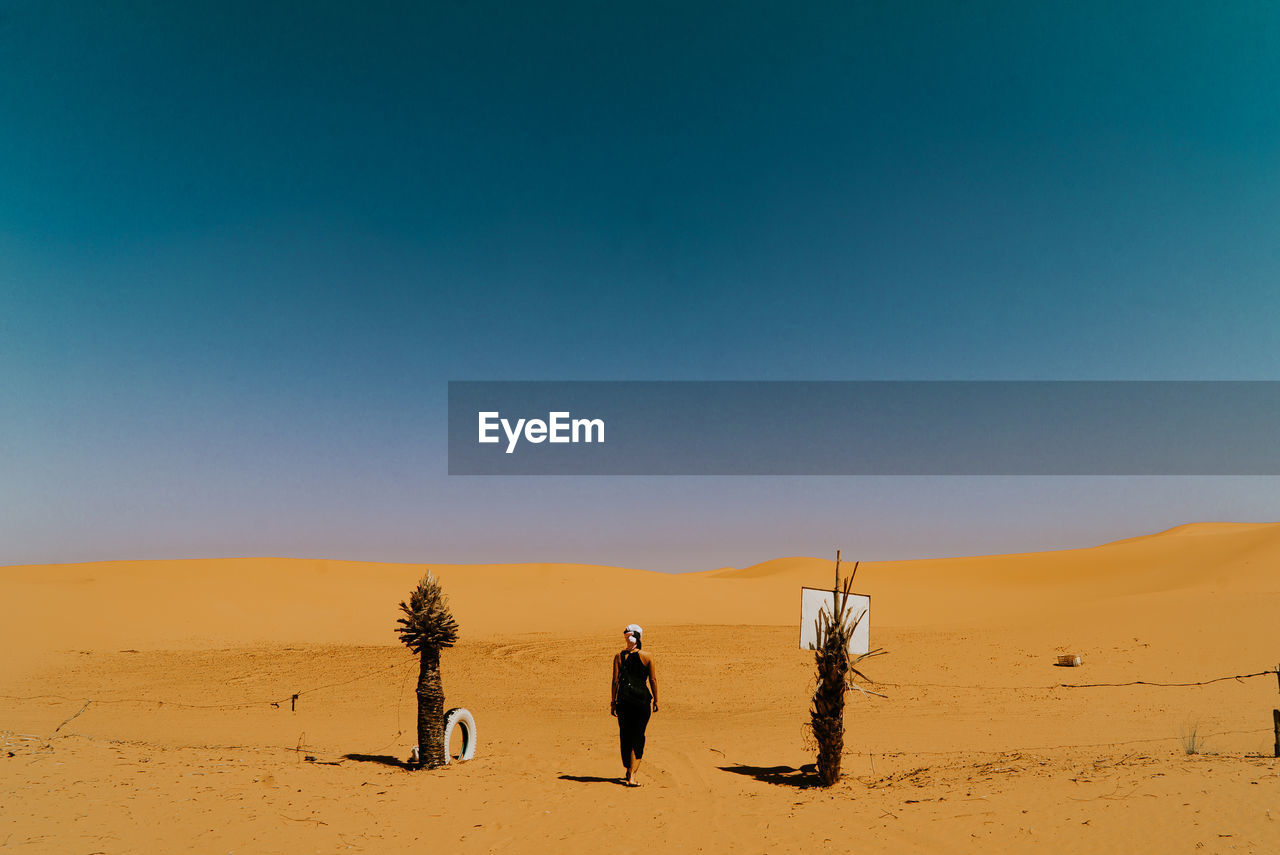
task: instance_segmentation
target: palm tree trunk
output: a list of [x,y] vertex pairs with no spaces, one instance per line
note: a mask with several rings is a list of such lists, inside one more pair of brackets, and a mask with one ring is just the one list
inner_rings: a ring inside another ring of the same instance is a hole
[[831,786],[839,780],[843,746],[844,728],[843,717],[847,679],[847,659],[839,644],[844,639],[838,638],[834,643],[828,638],[827,649],[818,652],[819,683],[815,693],[811,719],[815,739],[819,747],[817,762],[819,776],[823,786]]
[[418,710],[417,727],[420,762],[427,768],[437,768],[446,764],[444,741],[444,696],[439,668],[440,654],[439,649],[423,649],[421,653],[419,681],[417,686]]

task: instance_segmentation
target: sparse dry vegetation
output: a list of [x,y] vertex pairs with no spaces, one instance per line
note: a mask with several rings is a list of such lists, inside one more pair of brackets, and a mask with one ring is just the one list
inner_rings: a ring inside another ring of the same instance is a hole
[[1205,737],[1201,731],[1198,721],[1192,721],[1184,724],[1181,729],[1180,738],[1183,750],[1186,755],[1196,755],[1204,752]]

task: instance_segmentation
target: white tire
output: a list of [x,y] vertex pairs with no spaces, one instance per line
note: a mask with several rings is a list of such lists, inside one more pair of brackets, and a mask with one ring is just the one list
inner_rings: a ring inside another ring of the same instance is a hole
[[452,708],[445,713],[444,736],[445,759],[446,765],[454,758],[451,749],[452,734],[456,726],[461,729],[462,740],[462,746],[458,759],[462,761],[470,760],[474,758],[476,747],[476,727],[473,715],[466,708]]

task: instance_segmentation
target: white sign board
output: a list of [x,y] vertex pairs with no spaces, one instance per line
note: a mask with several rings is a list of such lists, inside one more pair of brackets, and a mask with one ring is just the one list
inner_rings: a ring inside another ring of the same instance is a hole
[[[816,643],[816,622],[820,611],[825,611],[829,619],[834,614],[835,604],[833,593],[830,589],[818,589],[803,587],[802,592],[802,609],[800,643],[800,650],[811,650]],[[858,620],[850,641],[849,652],[854,655],[861,655],[869,652],[870,596],[850,593],[847,601],[846,610],[849,621]]]

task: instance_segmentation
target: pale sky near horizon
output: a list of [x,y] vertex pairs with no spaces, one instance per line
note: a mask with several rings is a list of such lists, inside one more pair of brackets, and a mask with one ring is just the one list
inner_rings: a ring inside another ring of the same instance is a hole
[[265,555],[432,562],[575,561],[676,570],[747,564],[789,554],[903,558],[1084,546],[1198,520],[1280,521],[1280,480],[1272,478],[451,478],[445,473],[445,383],[462,379],[1280,379],[1280,7],[1273,3],[833,4],[594,4],[82,3],[16,1],[0,8],[0,563]]

